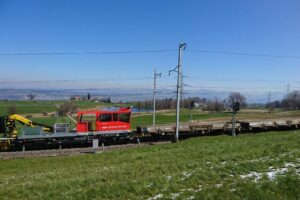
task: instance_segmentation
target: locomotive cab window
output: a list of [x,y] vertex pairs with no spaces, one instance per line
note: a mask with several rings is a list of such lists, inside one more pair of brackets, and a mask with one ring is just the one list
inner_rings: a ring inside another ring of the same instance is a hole
[[124,114],[120,114],[119,117],[119,121],[124,122],[125,122],[129,123],[130,121],[130,113],[122,113]]
[[96,121],[96,115],[94,114],[84,114],[80,115],[80,116],[78,120],[80,122],[91,122]]
[[103,122],[108,122],[112,121],[112,115],[110,114],[101,114],[99,118],[100,121]]

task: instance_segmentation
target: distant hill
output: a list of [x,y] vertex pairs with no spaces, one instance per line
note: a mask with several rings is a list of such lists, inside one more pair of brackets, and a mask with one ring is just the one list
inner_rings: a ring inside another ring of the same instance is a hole
[[[36,100],[67,100],[71,97],[75,95],[81,96],[85,96],[89,93],[93,96],[105,96],[109,96],[113,102],[124,101],[136,101],[141,100],[152,99],[152,90],[146,89],[0,89],[0,99],[17,100],[24,100],[28,99],[27,95],[32,94],[36,95]],[[210,99],[217,98],[221,100],[226,98],[231,91],[227,91],[200,89],[202,90],[195,90],[185,91],[184,97],[197,97],[206,98]],[[246,96],[248,103],[266,103],[268,99],[268,94],[263,92],[254,92],[250,93],[241,93]],[[157,98],[163,99],[164,98],[171,98],[176,99],[175,90],[166,89],[158,91]],[[282,93],[272,93],[272,101],[282,98],[284,94]]]

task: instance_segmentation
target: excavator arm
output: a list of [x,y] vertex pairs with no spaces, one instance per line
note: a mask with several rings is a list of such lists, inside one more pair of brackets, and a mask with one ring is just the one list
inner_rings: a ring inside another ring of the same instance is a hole
[[49,132],[53,132],[53,127],[52,127],[48,125],[43,124],[32,121],[20,115],[16,114],[8,116],[7,115],[6,122],[6,127],[8,128],[9,132],[9,133],[12,137],[16,137],[17,133],[16,126],[16,121],[20,123],[29,127],[34,127],[38,126],[43,127],[43,131]]

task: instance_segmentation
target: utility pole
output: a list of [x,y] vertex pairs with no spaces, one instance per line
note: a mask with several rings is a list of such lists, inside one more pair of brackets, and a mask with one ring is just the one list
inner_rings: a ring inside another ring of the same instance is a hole
[[232,136],[236,137],[234,136],[236,136],[235,129],[236,119],[236,115],[235,111],[233,111],[232,120]]
[[190,121],[192,121],[192,111],[195,106],[195,101],[191,101],[190,104]]
[[161,77],[161,73],[157,73],[155,68],[154,73],[154,78],[153,93],[153,125],[155,128],[156,131],[156,92],[157,94],[156,89],[156,81],[158,77]]
[[273,107],[271,103],[271,92],[268,92],[268,101],[269,107],[268,105],[269,109],[270,114],[271,113],[273,109]]
[[236,115],[238,110],[239,112],[240,108],[240,103],[237,101],[233,100],[232,109],[233,110],[232,117],[232,136],[236,137],[234,136],[236,136],[235,130],[236,120]]
[[182,55],[182,51],[185,50],[186,46],[186,43],[181,43],[180,45],[179,43],[178,60],[178,65],[174,69],[169,71],[169,76],[172,71],[177,72],[177,91],[176,89],[177,99],[176,116],[176,129],[175,138],[175,142],[179,142],[179,131],[180,113],[180,99],[181,95],[182,81],[181,83],[182,75],[182,67],[181,63]]
[[184,82],[183,77],[184,79],[183,70],[181,73],[180,86],[180,98],[183,99],[184,87],[183,89]]

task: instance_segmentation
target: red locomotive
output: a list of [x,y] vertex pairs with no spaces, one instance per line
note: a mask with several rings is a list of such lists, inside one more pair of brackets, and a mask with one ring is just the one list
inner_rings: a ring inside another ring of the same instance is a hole
[[119,110],[109,111],[105,110],[83,111],[79,111],[77,114],[77,131],[79,134],[82,133],[94,132],[94,134],[99,134],[122,133],[127,133],[131,131],[130,120],[131,112],[131,108],[120,108]]

